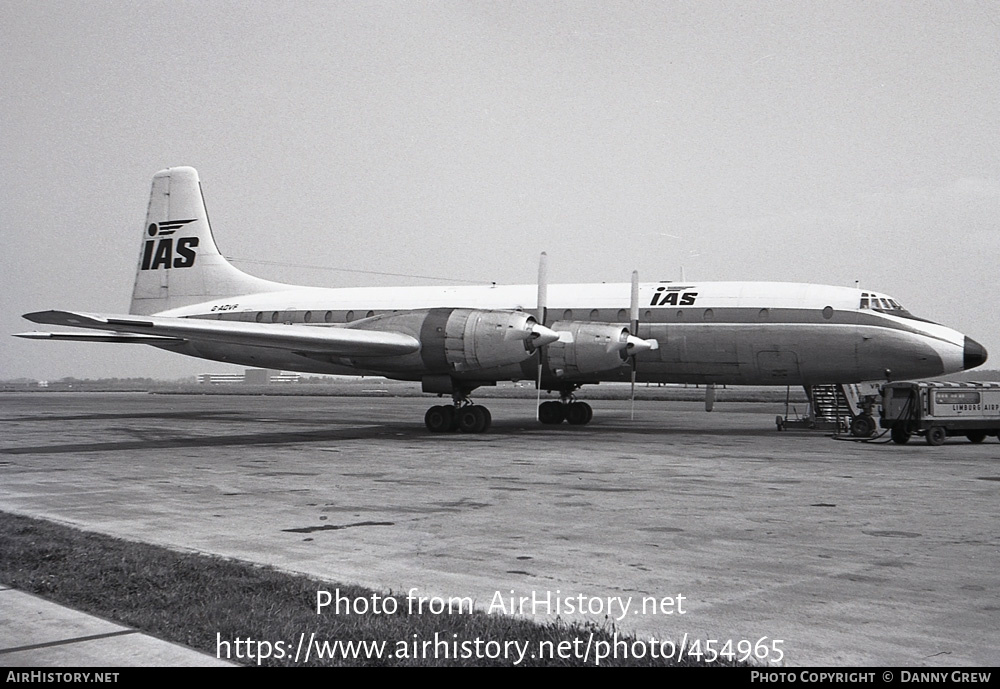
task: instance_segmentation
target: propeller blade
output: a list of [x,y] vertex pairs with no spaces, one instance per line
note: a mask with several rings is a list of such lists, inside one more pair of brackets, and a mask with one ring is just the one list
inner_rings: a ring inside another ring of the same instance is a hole
[[637,335],[639,306],[638,302],[639,296],[639,292],[638,271],[633,271],[631,285],[630,310],[630,330],[633,335]]
[[540,343],[535,347],[538,354],[538,362],[536,386],[536,420],[540,422],[541,388],[543,365],[543,352],[541,348],[545,344],[559,339],[559,335],[545,327],[547,312],[547,292],[548,280],[547,253],[542,251],[539,261],[537,288],[536,318],[538,322],[537,328],[541,327],[546,331],[555,335],[555,339]]
[[630,397],[631,403],[630,416],[630,420],[634,421],[635,382],[636,380],[636,371],[635,364],[633,359],[633,363],[631,371],[631,380]]
[[634,420],[635,385],[636,377],[636,355],[641,351],[639,343],[646,343],[637,337],[638,332],[639,292],[638,270],[632,271],[630,303],[630,330],[631,334],[628,339],[628,350],[631,361],[630,418]]
[[547,252],[542,252],[540,256],[539,265],[537,287],[537,309],[536,318],[539,323],[544,325],[546,320],[547,298],[548,274],[547,263]]

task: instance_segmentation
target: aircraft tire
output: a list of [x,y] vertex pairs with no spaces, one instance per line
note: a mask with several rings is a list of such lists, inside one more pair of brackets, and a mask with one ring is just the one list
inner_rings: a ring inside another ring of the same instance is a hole
[[566,406],[566,421],[575,426],[586,426],[594,416],[594,408],[585,402],[574,402]]
[[986,439],[987,433],[984,431],[971,431],[966,434],[969,441],[976,444],[981,443]]
[[540,404],[538,411],[539,421],[544,424],[551,425],[557,425],[562,423],[564,419],[564,413],[563,406],[560,402],[550,401]]
[[909,441],[911,434],[902,428],[895,427],[891,431],[891,438],[893,442],[900,445],[905,444]]
[[851,435],[859,438],[870,437],[874,434],[875,428],[875,423],[873,418],[868,415],[861,415],[853,419],[850,426]]
[[484,419],[484,427],[480,432],[486,433],[491,428],[492,420],[492,416],[490,412],[487,407],[481,406],[476,407],[482,415]]
[[589,404],[582,402],[573,402],[566,407],[565,412],[566,421],[572,425],[585,425],[592,419],[593,413],[592,409]]
[[425,425],[431,432],[438,433],[450,432],[453,428],[455,419],[454,407],[435,405],[429,409],[425,414]]
[[466,433],[481,433],[485,431],[490,423],[491,419],[484,407],[472,405],[461,408],[457,413],[457,422],[459,431]]
[[939,446],[943,444],[947,436],[947,432],[945,428],[941,427],[932,427],[926,431],[925,439],[928,445],[935,446]]

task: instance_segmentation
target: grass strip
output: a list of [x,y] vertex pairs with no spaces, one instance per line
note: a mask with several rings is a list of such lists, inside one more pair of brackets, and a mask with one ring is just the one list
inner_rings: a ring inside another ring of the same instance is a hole
[[[525,619],[481,612],[433,615],[407,614],[405,598],[397,595],[396,614],[335,614],[331,607],[318,616],[315,609],[317,590],[336,590],[350,600],[386,595],[362,587],[339,585],[240,561],[207,555],[181,552],[154,545],[132,542],[43,520],[0,512],[0,581],[4,584],[216,656],[218,640],[229,641],[232,652],[236,638],[270,642],[272,647],[269,659],[229,658],[248,665],[283,666],[511,666],[517,654],[490,659],[475,651],[474,640],[480,639],[479,649],[510,648],[509,641],[529,644],[521,666],[575,666],[596,664],[592,649],[585,663],[582,651],[589,641],[593,649],[616,642],[627,644],[629,657],[605,658],[601,666],[721,666],[736,664],[722,659],[709,664],[696,657],[662,658],[671,648],[657,645],[656,656],[647,642],[598,624],[538,623]],[[340,651],[333,657],[317,657],[315,648],[308,663],[294,657],[301,634],[323,642],[355,640],[386,644],[382,657],[372,657],[371,648],[352,654]],[[436,638],[443,640],[459,652],[435,658],[434,651],[400,654],[400,641],[410,650]],[[565,648],[569,657],[530,657],[548,641],[553,649]],[[280,658],[274,645],[278,640],[288,645]]]

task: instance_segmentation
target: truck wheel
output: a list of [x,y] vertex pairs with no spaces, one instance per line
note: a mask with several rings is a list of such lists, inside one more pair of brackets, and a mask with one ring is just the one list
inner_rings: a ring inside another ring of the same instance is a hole
[[941,427],[933,427],[927,430],[925,439],[928,445],[935,446],[939,446],[943,444],[947,436],[947,432],[945,428]]
[[861,415],[853,419],[850,426],[850,431],[852,436],[860,438],[872,436],[875,430],[875,423],[873,417],[866,415]]
[[971,431],[966,434],[969,441],[976,444],[980,443],[984,441],[987,435],[985,431]]
[[902,445],[907,443],[912,435],[904,429],[896,427],[891,430],[891,438],[894,443]]

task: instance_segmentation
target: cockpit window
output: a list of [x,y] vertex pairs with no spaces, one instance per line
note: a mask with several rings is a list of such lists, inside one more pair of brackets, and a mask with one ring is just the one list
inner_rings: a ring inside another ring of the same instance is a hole
[[863,293],[861,295],[859,308],[871,310],[913,320],[927,322],[931,322],[913,315],[903,307],[895,300],[890,297],[882,296],[872,293]]

